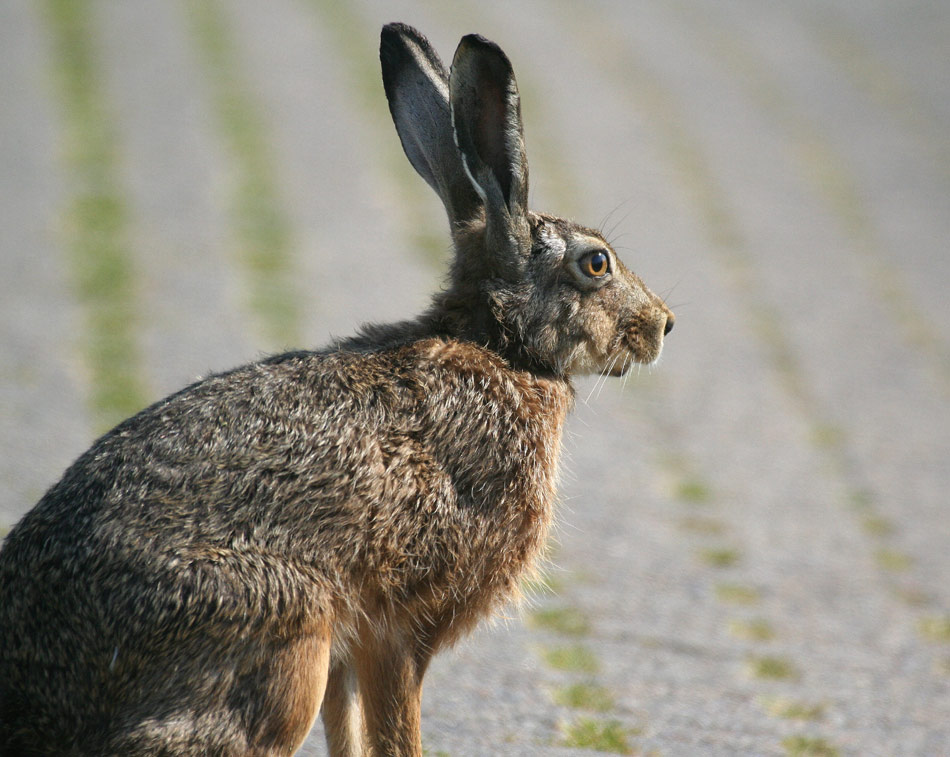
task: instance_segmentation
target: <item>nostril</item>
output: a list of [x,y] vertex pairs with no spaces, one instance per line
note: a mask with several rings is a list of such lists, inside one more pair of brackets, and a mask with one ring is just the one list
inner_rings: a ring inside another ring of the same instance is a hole
[[674,315],[671,312],[667,317],[666,323],[664,329],[664,334],[667,335],[672,331],[675,321]]

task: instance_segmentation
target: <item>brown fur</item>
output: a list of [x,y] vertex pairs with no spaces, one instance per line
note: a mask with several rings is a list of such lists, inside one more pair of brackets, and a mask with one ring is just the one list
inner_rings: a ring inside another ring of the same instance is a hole
[[[300,746],[319,710],[333,756],[421,755],[419,706],[423,676],[432,657],[512,596],[541,551],[551,521],[563,424],[574,398],[569,376],[586,372],[622,373],[631,363],[655,361],[674,316],[624,265],[597,231],[526,209],[527,181],[517,90],[508,60],[495,45],[475,36],[462,39],[450,76],[419,32],[398,24],[384,28],[381,54],[387,96],[408,157],[445,202],[457,251],[449,285],[420,318],[400,324],[371,327],[322,351],[288,353],[202,380],[140,412],[97,441],[9,534],[0,556],[0,753],[21,755],[291,755]],[[585,275],[583,263],[593,254],[609,261],[609,276]]]

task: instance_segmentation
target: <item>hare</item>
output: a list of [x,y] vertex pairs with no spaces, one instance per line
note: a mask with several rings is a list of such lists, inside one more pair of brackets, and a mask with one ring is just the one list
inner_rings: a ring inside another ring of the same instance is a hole
[[449,218],[455,253],[448,284],[416,320],[369,327],[320,351],[289,352],[201,380],[129,418],[95,442],[11,531],[0,554],[0,754],[16,755],[291,755],[302,744],[318,714],[322,714],[331,755],[420,755],[420,686],[430,658],[512,597],[541,549],[553,514],[562,428],[573,399],[572,374],[622,374],[632,364],[656,361],[674,315],[620,260],[598,231],[527,209],[528,176],[517,86],[509,60],[495,44],[475,34],[462,38],[448,74],[427,40],[410,26],[384,26],[380,52],[384,87],[396,128],[410,162],[441,198]]

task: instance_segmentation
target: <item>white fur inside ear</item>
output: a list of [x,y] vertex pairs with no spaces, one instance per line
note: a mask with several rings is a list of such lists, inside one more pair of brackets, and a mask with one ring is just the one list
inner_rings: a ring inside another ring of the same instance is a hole
[[459,145],[458,134],[455,121],[455,109],[450,104],[450,114],[453,140],[460,157],[463,169],[465,173],[483,204],[487,204],[487,195],[484,189],[475,178],[471,172],[468,161],[464,152]]
[[555,262],[560,261],[565,255],[567,251],[567,244],[565,240],[555,232],[551,225],[545,222],[542,225],[538,233],[538,239],[542,243],[545,256],[550,258]]
[[[509,199],[509,211],[513,214],[526,211],[528,207],[518,208],[520,192],[527,180],[527,167],[525,159],[522,129],[519,117],[510,120],[505,130],[504,137],[507,150],[509,156],[520,156],[519,165],[511,165],[512,177],[512,187]],[[513,113],[520,113],[520,95],[513,79],[509,82],[507,97],[509,107]],[[517,185],[518,191],[514,190]]]

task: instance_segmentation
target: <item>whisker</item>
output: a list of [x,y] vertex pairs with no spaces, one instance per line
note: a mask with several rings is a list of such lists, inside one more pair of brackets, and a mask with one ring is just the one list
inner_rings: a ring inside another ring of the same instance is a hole
[[665,305],[672,310],[678,310],[682,308],[690,306],[692,303],[692,301],[685,301],[673,303],[668,302],[664,300]]
[[614,361],[613,360],[601,374],[594,388],[596,392],[596,397],[599,401],[600,394],[604,385],[605,385],[612,369]]
[[612,360],[607,370],[604,374],[604,379],[601,383],[598,391],[597,398],[599,401],[600,395],[613,368],[620,356],[620,353],[617,353]]
[[584,401],[584,404],[590,406],[590,401],[594,395],[600,382],[603,378],[605,372],[601,372],[595,379],[590,391]]
[[627,356],[624,363],[623,376],[621,387],[621,391],[625,390],[627,383],[629,380],[629,376],[628,369],[633,356]]
[[[618,220],[604,236],[605,239],[611,238],[618,227],[619,227],[625,222],[633,212],[631,208],[623,217]],[[611,246],[614,246],[614,241],[616,240],[611,239],[610,242]],[[623,235],[617,239],[622,238]]]
[[[609,211],[598,225],[597,228],[603,230],[604,226],[617,211],[625,205],[632,201],[632,197],[622,200],[613,208]],[[605,234],[601,233],[606,239],[608,235]]]
[[661,297],[665,302],[671,294],[679,287],[683,280],[682,276],[677,282],[675,282]]
[[603,375],[602,373],[598,376],[597,376],[591,389],[584,401],[584,405],[589,405],[597,386]]

